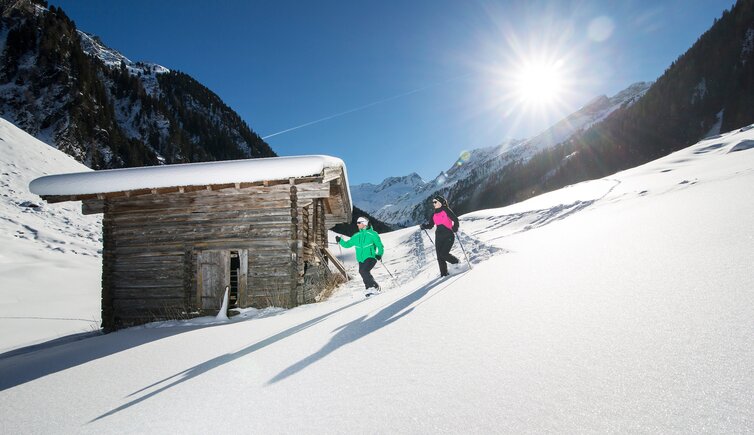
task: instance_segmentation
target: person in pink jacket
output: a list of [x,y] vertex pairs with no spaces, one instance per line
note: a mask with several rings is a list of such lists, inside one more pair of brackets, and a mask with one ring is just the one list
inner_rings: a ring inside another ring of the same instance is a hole
[[458,230],[459,226],[459,221],[456,215],[449,207],[445,198],[439,195],[435,195],[432,199],[434,210],[432,218],[429,222],[419,225],[423,229],[430,229],[436,225],[435,240],[435,245],[440,272],[441,276],[448,276],[447,263],[456,264],[460,261],[458,258],[449,253],[455,240],[455,234]]

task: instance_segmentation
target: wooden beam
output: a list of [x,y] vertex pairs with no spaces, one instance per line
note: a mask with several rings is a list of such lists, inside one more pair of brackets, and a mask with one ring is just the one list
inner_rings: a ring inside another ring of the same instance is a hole
[[250,182],[238,182],[193,186],[174,186],[168,187],[135,189],[112,192],[103,192],[91,194],[57,195],[41,195],[42,199],[49,203],[53,203],[94,199],[103,200],[115,198],[130,198],[148,195],[163,195],[175,193],[181,194],[202,191],[218,191],[228,189],[240,190],[254,188],[263,188],[284,185],[300,186],[307,192],[308,197],[323,197],[327,195],[328,185],[331,180],[336,179],[342,175],[342,169],[329,170],[330,181],[322,176],[314,176]]
[[87,215],[95,214],[99,214],[104,212],[104,205],[105,201],[103,200],[90,199],[82,201],[82,214]]
[[342,274],[346,280],[350,280],[350,277],[347,272],[344,265],[336,258],[328,248],[324,248],[323,251],[333,264],[336,268]]

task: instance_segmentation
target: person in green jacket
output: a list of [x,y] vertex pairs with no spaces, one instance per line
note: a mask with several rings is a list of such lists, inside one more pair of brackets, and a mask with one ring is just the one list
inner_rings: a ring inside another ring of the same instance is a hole
[[356,257],[359,264],[359,272],[367,289],[373,288],[379,291],[380,287],[371,274],[371,270],[382,257],[384,252],[384,248],[378,233],[373,230],[369,225],[368,219],[362,216],[357,219],[357,226],[359,231],[348,240],[343,240],[340,236],[336,236],[336,240],[342,247],[346,248],[355,247]]

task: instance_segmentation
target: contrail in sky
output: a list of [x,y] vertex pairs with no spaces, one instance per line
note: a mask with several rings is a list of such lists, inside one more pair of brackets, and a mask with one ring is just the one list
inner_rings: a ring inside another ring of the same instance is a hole
[[440,82],[428,85],[403,93],[369,103],[365,105],[342,112],[338,113],[319,119],[312,121],[293,127],[262,137],[262,139],[266,139],[285,133],[318,123],[338,117],[358,111],[392,100],[420,92],[426,89],[440,85],[470,75],[466,74],[461,76],[456,77]]

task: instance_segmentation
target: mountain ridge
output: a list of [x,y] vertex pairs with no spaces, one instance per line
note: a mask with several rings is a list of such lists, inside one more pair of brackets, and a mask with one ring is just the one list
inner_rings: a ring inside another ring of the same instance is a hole
[[276,156],[268,144],[213,92],[186,74],[154,63],[131,61],[116,50],[105,45],[98,37],[79,30],[60,8],[29,0],[3,0],[0,4],[2,19],[0,26],[0,115],[39,139],[65,152],[91,168],[96,169]]
[[574,112],[531,139],[510,139],[496,146],[474,149],[463,153],[449,169],[440,172],[436,178],[428,182],[424,181],[414,173],[406,176],[389,177],[378,184],[365,183],[352,186],[352,194],[356,205],[387,223],[397,226],[406,226],[420,223],[429,212],[427,200],[433,193],[440,192],[446,195],[459,182],[484,184],[484,178],[515,161],[526,161],[538,152],[561,143],[577,133],[603,120],[615,111],[633,103],[646,93],[652,83],[638,81],[610,98],[604,95],[596,97]]

